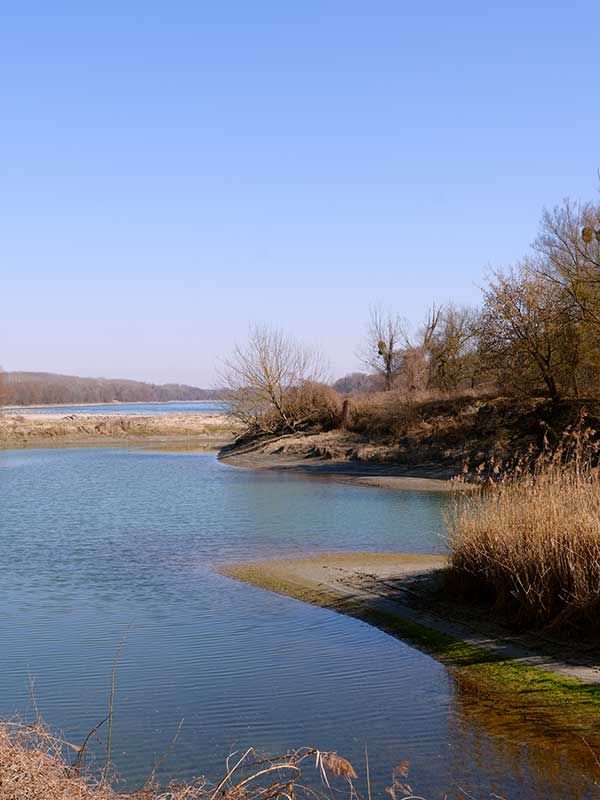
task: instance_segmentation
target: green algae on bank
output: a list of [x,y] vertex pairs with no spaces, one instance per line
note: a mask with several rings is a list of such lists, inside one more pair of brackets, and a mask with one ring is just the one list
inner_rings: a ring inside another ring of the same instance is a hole
[[[433,628],[431,613],[422,605],[414,607],[370,595],[358,585],[341,576],[349,574],[348,570],[365,570],[370,577],[380,576],[384,581],[392,576],[408,579],[438,573],[448,560],[443,556],[381,553],[337,553],[303,558],[229,565],[221,569],[223,575],[359,619],[403,640],[443,663],[469,692],[501,705],[503,713],[518,719],[520,724],[546,726],[552,730],[583,737],[596,753],[600,748],[600,675],[594,680],[594,670],[582,665],[583,680],[561,673],[560,665],[542,657],[543,666],[533,666],[525,659],[511,654],[510,645],[495,647],[495,641],[482,638],[480,646],[455,634],[456,627],[448,618],[447,625],[442,617]],[[577,669],[570,666],[570,670],[576,675]]]

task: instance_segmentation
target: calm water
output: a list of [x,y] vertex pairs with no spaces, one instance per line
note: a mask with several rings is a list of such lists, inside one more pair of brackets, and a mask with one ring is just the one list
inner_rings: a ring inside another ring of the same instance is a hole
[[306,744],[339,751],[360,766],[367,744],[375,787],[380,797],[393,765],[410,758],[412,785],[428,798],[439,798],[461,786],[474,797],[547,798],[578,797],[599,796],[576,762],[570,743],[545,739],[495,707],[487,708],[436,661],[364,623],[228,580],[213,572],[214,565],[231,560],[338,549],[432,552],[443,550],[442,495],[383,491],[322,480],[237,469],[220,464],[212,454],[154,453],[121,448],[0,452],[0,544],[4,565],[0,587],[0,715],[26,710],[29,703],[28,675],[35,680],[35,697],[43,716],[76,742],[104,716],[113,654],[126,629],[130,629],[118,671],[114,755],[118,769],[129,785],[147,776],[154,755],[164,752],[183,718],[182,729],[166,769],[172,776],[189,777],[199,772],[218,777],[228,752],[251,745],[270,753]]
[[145,415],[183,413],[214,414],[224,413],[227,404],[215,401],[187,401],[185,402],[148,403],[103,403],[91,405],[73,405],[18,407],[6,407],[5,412],[10,413],[16,413],[20,411],[28,414],[32,413],[60,415],[76,414],[113,415],[117,414],[136,415]]

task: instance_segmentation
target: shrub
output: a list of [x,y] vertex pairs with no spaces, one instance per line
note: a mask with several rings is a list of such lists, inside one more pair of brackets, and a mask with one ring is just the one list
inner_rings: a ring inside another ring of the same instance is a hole
[[339,417],[341,409],[341,403],[338,393],[330,386],[314,381],[305,381],[301,386],[290,390],[287,400],[288,415],[295,429],[317,426],[323,429],[328,429],[335,426]]

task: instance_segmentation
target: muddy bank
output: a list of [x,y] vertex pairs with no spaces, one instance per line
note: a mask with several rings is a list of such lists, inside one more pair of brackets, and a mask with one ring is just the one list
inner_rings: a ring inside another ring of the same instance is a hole
[[540,723],[561,727],[593,739],[600,747],[600,653],[531,635],[517,635],[491,621],[485,612],[462,607],[443,596],[445,557],[387,553],[331,553],[310,557],[228,565],[220,570],[225,576],[361,619],[423,650],[459,673],[462,680],[470,682],[476,691],[507,706],[514,706],[523,714]]
[[[219,452],[219,459],[232,466],[259,469],[277,470],[323,477],[330,477],[355,484],[400,490],[447,492],[453,489],[452,478],[456,476],[456,470],[432,464],[418,464],[412,465],[396,464],[388,461],[364,460],[349,457],[345,444],[348,438],[344,433],[328,434],[280,436],[247,443],[236,442],[226,446]],[[323,452],[323,441],[328,441],[330,449]],[[336,449],[330,448],[333,440],[336,444]]]
[[121,444],[153,444],[166,447],[175,446],[186,449],[219,449],[233,440],[236,430],[226,415],[218,414],[167,414],[151,416],[123,415],[101,415],[75,414],[62,416],[54,414],[13,414],[1,413],[0,418],[0,449],[30,447],[89,446]]

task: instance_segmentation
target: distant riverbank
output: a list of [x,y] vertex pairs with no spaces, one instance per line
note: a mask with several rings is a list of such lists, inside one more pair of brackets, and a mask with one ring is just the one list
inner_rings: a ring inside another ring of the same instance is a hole
[[223,402],[211,400],[183,401],[174,400],[157,402],[139,401],[132,402],[125,401],[55,404],[17,405],[0,407],[0,414],[50,414],[54,415],[77,414],[120,415],[124,414],[153,416],[163,414],[222,414],[227,412],[227,406]]
[[25,447],[92,446],[131,443],[150,444],[162,447],[189,449],[219,449],[233,440],[236,430],[230,419],[224,414],[178,414],[140,415],[76,414],[64,415],[37,413],[3,413],[0,417],[0,450]]

